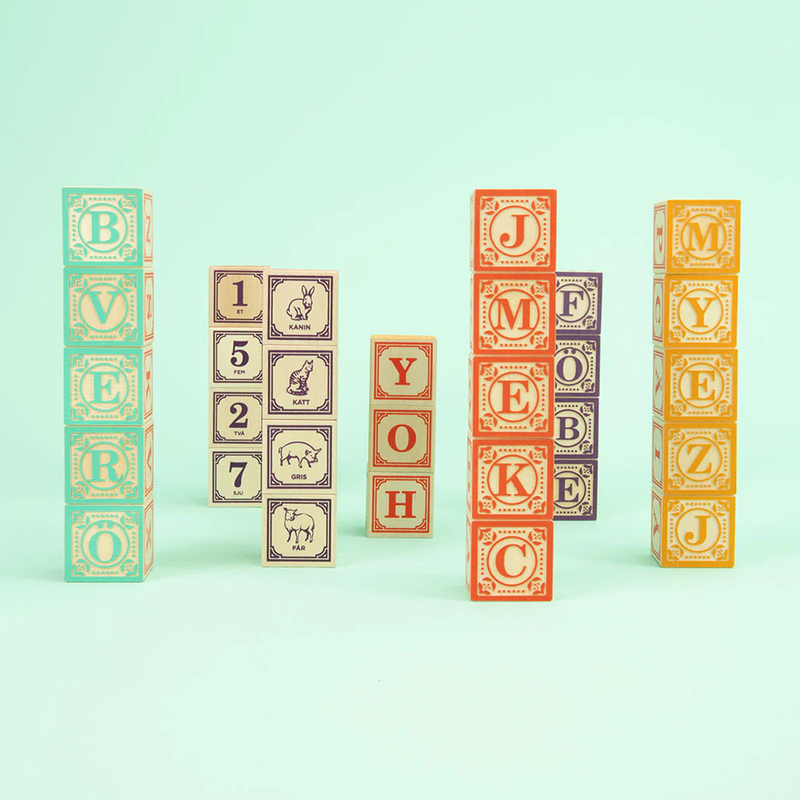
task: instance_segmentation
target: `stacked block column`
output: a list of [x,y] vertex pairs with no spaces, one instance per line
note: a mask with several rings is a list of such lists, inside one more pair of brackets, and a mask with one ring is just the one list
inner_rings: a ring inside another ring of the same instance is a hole
[[367,483],[367,536],[375,537],[429,538],[433,536],[433,485],[435,438],[436,360],[436,338],[431,336],[371,336],[369,430],[369,449]]
[[262,562],[263,566],[336,566],[336,518],[338,355],[338,272],[269,270],[265,277],[263,397],[263,471],[262,486],[263,508]]
[[654,355],[653,399],[651,552],[661,567],[733,567],[734,561],[736,469],[738,272],[740,259],[740,202],[736,200],[679,200],[656,204],[654,211],[654,258],[653,329]]
[[470,430],[468,441],[467,585],[472,600],[552,600],[553,544],[554,395],[556,223],[556,192],[552,190],[477,190],[472,196],[472,308],[470,374]]
[[152,362],[154,330],[153,301],[153,195],[140,189],[84,188],[63,188],[64,305],[65,533],[65,579],[72,582],[141,582],[153,566],[153,381]]
[[264,292],[266,267],[254,266],[237,267],[213,265],[210,269],[209,302],[210,346],[209,433],[209,506],[260,506],[262,498],[262,404]]
[[597,519],[600,343],[602,298],[602,273],[561,272],[556,275],[556,333],[557,345],[555,359],[555,432],[554,520],[593,520]]

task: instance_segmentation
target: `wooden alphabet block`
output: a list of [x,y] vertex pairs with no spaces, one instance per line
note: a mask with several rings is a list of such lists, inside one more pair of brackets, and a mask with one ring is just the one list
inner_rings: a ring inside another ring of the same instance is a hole
[[554,434],[555,458],[588,459],[597,458],[598,444],[599,400],[595,398],[556,398],[555,405]]
[[151,264],[153,259],[153,195],[141,189],[127,188],[105,188],[65,187],[62,192],[64,266],[85,266],[117,264],[128,266],[142,266]]
[[336,539],[336,495],[327,496],[298,494],[293,496],[267,496],[264,502],[262,552],[262,565],[284,567],[308,566],[335,567]]
[[556,192],[552,190],[476,190],[471,197],[472,229],[471,268],[476,271],[488,270],[535,271],[551,272],[555,270],[556,256]]
[[558,337],[554,364],[555,368],[555,395],[561,397],[578,395],[582,397],[599,397],[600,336],[589,336],[565,335]]
[[434,467],[435,417],[434,408],[418,408],[403,406],[397,408],[374,406],[370,408],[369,451],[369,470],[400,470],[404,472],[412,473],[418,470],[432,471]]
[[467,518],[467,586],[472,600],[496,601],[548,601],[552,599],[553,555],[553,524],[549,521],[497,520],[477,521]]
[[210,352],[210,383],[257,384],[263,380],[263,335],[261,329],[239,329],[235,330],[212,328],[210,332],[211,341]]
[[267,318],[265,332],[265,343],[284,346],[298,345],[303,346],[329,345],[336,346],[338,342],[338,271],[326,271],[272,270],[267,275]]
[[387,471],[370,471],[368,475],[367,537],[431,538],[433,534],[433,477],[432,473],[400,474]]
[[667,347],[703,347],[716,348],[736,346],[737,321],[737,276],[711,276],[689,275],[681,276],[657,275],[654,279],[653,304],[653,339],[655,343]]
[[269,418],[264,421],[264,496],[286,493],[294,495],[319,492],[333,494],[336,490],[336,423],[331,421],[300,421]]
[[556,276],[556,291],[555,308],[557,333],[600,334],[601,330],[602,302],[602,273],[593,272],[559,272]]
[[270,267],[250,266],[212,266],[209,271],[210,277],[209,299],[210,299],[209,319],[211,327],[232,327],[259,328],[263,323],[265,276]]
[[701,273],[719,275],[729,275],[739,272],[740,252],[740,224],[741,204],[739,200],[672,200],[654,205],[654,272],[659,273]]
[[64,270],[64,318],[65,322],[64,343],[69,346],[133,346],[140,347],[153,341],[153,271],[106,267],[96,268],[69,268]]
[[263,392],[264,400],[264,412],[266,416],[277,416],[289,418],[316,417],[335,419],[337,415],[337,347],[280,347],[266,346],[264,350],[265,375]]
[[224,448],[209,448],[209,506],[259,506],[262,499],[262,469],[263,455],[261,450],[244,447],[234,448],[229,446]]
[[223,386],[211,387],[209,404],[210,430],[210,445],[253,445],[262,443],[262,421],[263,413],[262,394],[260,390],[248,390],[236,387],[229,389]]
[[477,520],[523,517],[529,519],[551,519],[553,512],[553,439],[516,439],[512,437],[494,437],[476,438],[468,437],[468,472],[467,491],[468,505],[472,519]]
[[153,566],[153,504],[151,494],[143,505],[108,506],[78,505],[68,505],[65,510],[65,579],[69,582],[142,582]]
[[153,379],[152,358],[152,347],[142,348],[76,347],[64,349],[64,424],[82,424],[141,425],[151,418],[153,407],[152,383]]
[[153,425],[145,427],[67,426],[65,430],[66,482],[66,503],[87,505],[122,504],[141,504],[153,488]]
[[395,407],[403,405],[430,406],[435,402],[436,380],[436,338],[429,336],[371,336],[371,362],[370,367],[371,405],[388,404]]
[[731,494],[736,493],[736,423],[677,423],[654,419],[653,424],[653,483],[660,489],[672,495],[697,494],[708,496]]
[[703,349],[670,349],[654,348],[654,412],[668,422],[691,420],[720,421],[735,421],[737,412],[737,353],[735,349],[714,351]]
[[555,307],[555,274],[496,273],[474,273],[472,277],[472,350],[476,355],[517,354],[551,355],[555,352],[556,318]]
[[470,428],[475,435],[489,434],[545,437],[553,435],[554,405],[554,369],[553,358],[547,356],[539,357],[515,355],[499,356],[470,356]]
[[690,496],[674,497],[654,489],[652,493],[651,537],[651,552],[661,567],[734,567],[735,498],[731,496],[708,498],[700,496]]
[[597,520],[597,496],[598,462],[594,459],[583,459],[566,461],[560,460],[555,461],[554,482],[554,508],[553,519],[557,521],[582,520]]

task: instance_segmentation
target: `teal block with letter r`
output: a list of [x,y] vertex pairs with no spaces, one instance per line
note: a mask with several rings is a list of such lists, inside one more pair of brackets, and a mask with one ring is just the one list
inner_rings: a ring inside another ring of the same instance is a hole
[[62,192],[63,246],[64,266],[89,266],[102,265],[145,266],[153,263],[153,199],[151,193],[137,188],[64,187]]

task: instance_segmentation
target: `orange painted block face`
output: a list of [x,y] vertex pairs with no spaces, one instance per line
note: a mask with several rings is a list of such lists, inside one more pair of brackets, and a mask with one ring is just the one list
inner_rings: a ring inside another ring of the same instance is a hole
[[546,437],[553,435],[554,413],[553,357],[497,356],[472,356],[470,360],[470,428],[475,435],[496,434]]
[[474,439],[470,437],[468,441],[468,463],[467,496],[470,515],[474,520],[525,518],[529,521],[533,519],[551,519],[553,512],[553,439],[526,439],[499,437]]
[[471,343],[474,354],[489,355],[498,353],[553,354],[555,350],[556,317],[554,305],[555,299],[555,274],[541,275],[503,273],[474,273],[472,280],[472,310]]
[[735,347],[737,328],[737,276],[658,276],[654,277],[653,306],[653,339],[655,343],[668,347]]
[[375,404],[431,406],[435,401],[436,367],[436,337],[371,336],[371,402]]
[[548,601],[552,599],[553,545],[553,526],[551,521],[525,522],[506,522],[499,520],[475,521],[467,518],[467,584],[471,600],[484,601]]
[[670,494],[716,496],[734,494],[736,490],[736,423],[672,423],[654,419],[653,426],[652,476],[654,485]]
[[676,497],[654,489],[652,493],[651,534],[651,550],[654,557],[662,567],[734,567],[735,498],[731,497]]
[[[680,421],[697,420],[726,422],[736,420],[737,406],[737,350],[668,349],[656,348],[654,352],[654,411],[666,421]],[[661,359],[663,363],[663,379],[659,383],[656,373]]]
[[476,190],[471,198],[472,218],[472,244],[471,265],[474,271],[497,270],[551,272],[555,270],[556,244],[556,190]]
[[654,205],[654,271],[658,273],[700,273],[720,275],[738,274],[740,257],[740,232],[741,204],[739,200],[671,200]]
[[370,433],[370,470],[434,470],[434,408],[395,407],[372,406],[371,410]]
[[368,473],[367,533],[369,537],[431,538],[433,534],[433,474],[393,474],[387,471],[377,471]]

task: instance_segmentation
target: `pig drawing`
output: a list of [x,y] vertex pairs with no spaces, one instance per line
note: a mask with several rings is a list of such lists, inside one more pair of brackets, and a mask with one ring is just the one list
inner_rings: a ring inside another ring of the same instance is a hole
[[292,509],[284,507],[285,516],[284,525],[289,535],[287,541],[291,541],[293,533],[295,537],[295,544],[299,544],[299,538],[301,533],[305,533],[305,542],[313,542],[314,532],[314,520],[310,515],[297,512],[297,509]]
[[317,462],[319,454],[322,448],[316,449],[305,442],[299,441],[293,441],[278,448],[280,466],[287,464],[291,465],[292,459],[296,460],[298,468],[302,467],[304,460],[309,468]]

